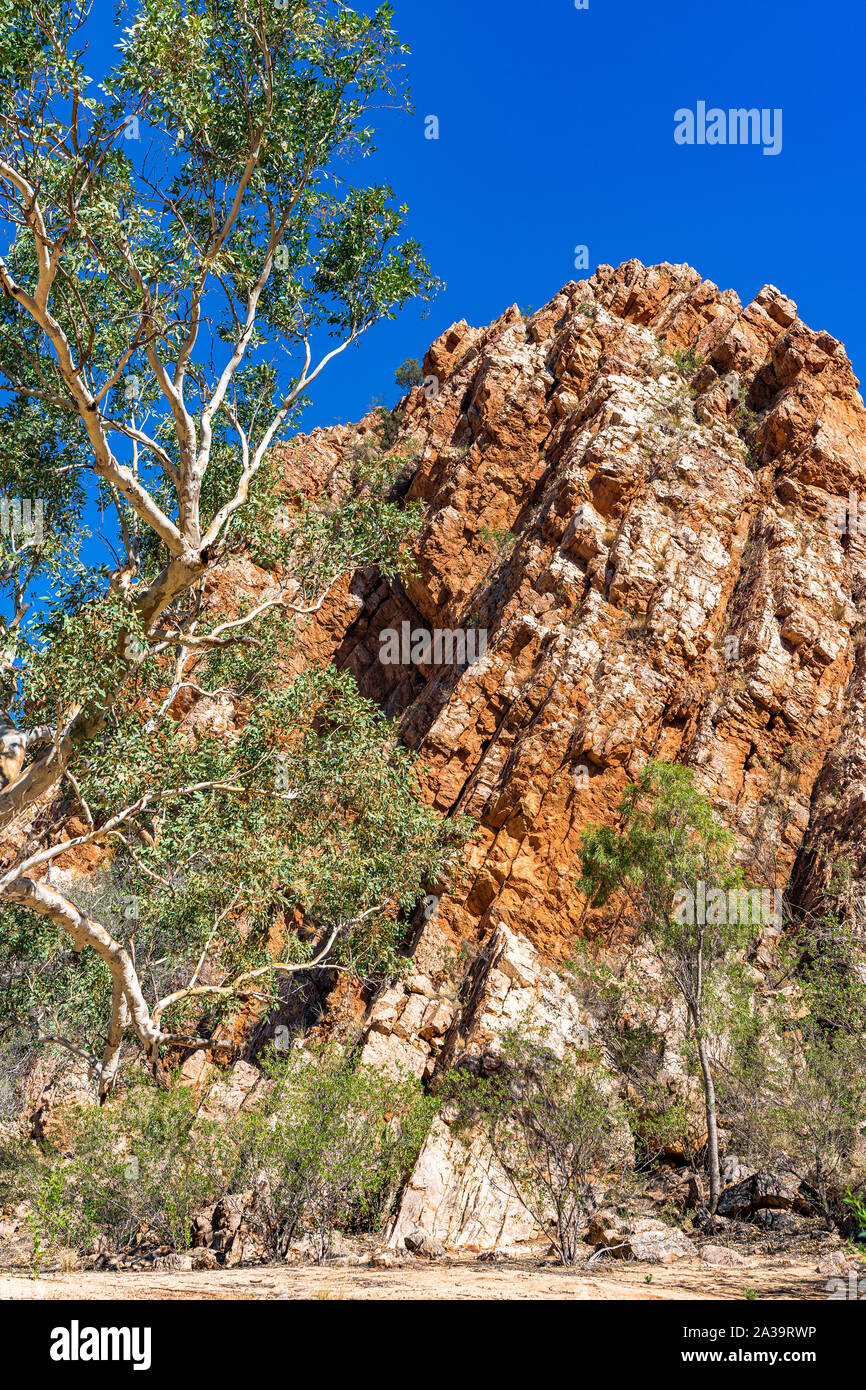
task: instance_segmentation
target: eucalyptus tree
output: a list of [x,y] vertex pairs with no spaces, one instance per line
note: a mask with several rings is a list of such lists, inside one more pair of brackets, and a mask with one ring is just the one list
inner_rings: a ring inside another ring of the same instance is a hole
[[[0,0],[0,379],[0,487],[13,506],[4,536],[3,698],[27,762],[1,791],[0,967],[7,1019],[85,1053],[105,1095],[114,1082],[125,1037],[137,1038],[155,1064],[162,1045],[212,1046],[221,1003],[267,998],[279,973],[332,964],[367,974],[392,965],[400,912],[451,859],[458,834],[422,805],[412,764],[389,727],[343,674],[291,665],[292,636],[347,569],[375,562],[388,573],[402,566],[401,540],[419,519],[389,497],[393,459],[370,449],[339,466],[326,497],[286,491],[280,453],[319,374],[372,326],[436,285],[391,190],[350,177],[373,147],[370,117],[377,103],[406,107],[403,54],[387,4],[366,15],[337,0],[143,0],[120,12],[115,62],[98,83],[90,73],[86,0]],[[111,871],[100,905],[49,870],[95,851]],[[266,587],[246,599],[225,576],[240,552],[267,573]],[[110,515],[114,564],[94,560],[96,518]],[[230,734],[179,714],[232,706]],[[15,506],[39,498],[39,526],[18,521]]]
[[618,808],[621,828],[588,825],[580,841],[581,871],[578,886],[593,907],[619,900],[640,937],[649,944],[683,1002],[691,1026],[700,1067],[706,1117],[710,1212],[715,1212],[721,1187],[716,1092],[710,1049],[714,991],[738,949],[745,947],[758,924],[749,921],[753,895],[745,893],[743,871],[735,860],[736,843],[733,834],[720,822],[710,801],[695,789],[692,770],[680,764],[650,760],[624,789]]

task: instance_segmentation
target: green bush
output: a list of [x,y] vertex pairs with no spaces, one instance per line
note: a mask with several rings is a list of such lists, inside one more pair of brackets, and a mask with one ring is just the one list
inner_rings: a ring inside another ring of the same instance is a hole
[[230,1127],[230,1143],[238,1156],[231,1180],[233,1190],[255,1190],[256,1196],[247,1218],[274,1258],[284,1258],[292,1239],[303,1231],[311,1235],[319,1263],[328,1259],[335,1229],[378,1229],[420,1151],[438,1102],[426,1096],[415,1079],[396,1080],[377,1068],[357,1065],[335,1045],[324,1045],[308,1057],[299,1054],[287,1059],[272,1059],[264,1064],[272,1086],[263,1107],[237,1116]]
[[42,1174],[39,1152],[34,1145],[23,1140],[7,1139],[0,1143],[0,1209],[17,1205],[23,1201],[33,1198],[38,1192]]
[[710,801],[695,788],[693,769],[652,759],[625,789],[618,808],[621,828],[587,825],[581,840],[581,874],[578,885],[593,907],[600,907],[619,897],[643,940],[653,948],[669,984],[675,987],[685,1005],[699,1061],[704,1095],[708,1141],[707,1164],[710,1182],[709,1209],[714,1212],[721,1186],[713,1054],[710,1045],[714,1032],[710,1005],[725,976],[730,959],[751,940],[754,929],[721,913],[722,922],[694,911],[701,883],[725,893],[743,887],[743,869],[736,863],[734,835],[720,822]]
[[532,1039],[522,1031],[510,1033],[504,1040],[498,1070],[483,1078],[462,1070],[451,1073],[444,1091],[456,1106],[458,1128],[480,1130],[507,1179],[508,1189],[543,1230],[553,1221],[551,1239],[563,1264],[572,1264],[577,1257],[585,1221],[595,1204],[597,1185],[608,1195],[620,1186],[630,1155],[630,1140],[624,1108],[612,1094],[609,1077],[597,1060],[570,1051],[561,1059],[540,1039]]
[[779,981],[796,980],[796,991],[777,990],[761,1008],[751,998],[731,1015],[729,1044],[720,1094],[731,1144],[757,1167],[771,1164],[781,1153],[805,1189],[813,1206],[825,1219],[847,1230],[866,1189],[866,1155],[862,1139],[866,1128],[866,985],[862,978],[862,949],[852,929],[829,915],[809,923],[794,923],[778,948]]
[[686,377],[692,377],[704,364],[704,357],[691,348],[686,350],[681,349],[675,350],[672,356],[679,371]]
[[83,1253],[103,1248],[125,1249],[144,1239],[177,1251],[190,1247],[191,1221],[197,1209],[218,1197],[224,1189],[223,1175],[228,1164],[224,1131],[216,1123],[197,1120],[191,1093],[179,1085],[167,1091],[143,1084],[130,1090],[109,1105],[78,1109],[67,1114],[66,1151],[51,1162],[43,1177],[35,1200],[36,1216],[45,1243],[68,1246]]
[[407,390],[423,382],[423,369],[418,359],[409,358],[395,371],[395,383]]
[[757,425],[759,417],[757,413],[740,403],[735,410],[733,414],[733,419],[736,429],[741,435],[745,435],[752,431]]
[[198,1115],[190,1092],[179,1084],[167,1091],[143,1083],[102,1107],[78,1108],[65,1115],[64,1153],[53,1155],[31,1186],[34,1195],[33,1233],[44,1249],[63,1245],[83,1253],[156,1244],[178,1252],[190,1247],[192,1221],[198,1210],[231,1193],[251,1192],[255,1195],[244,1220],[261,1238],[272,1257],[283,1258],[295,1234],[310,1233],[319,1261],[328,1258],[335,1229],[376,1230],[387,1214],[420,1149],[438,1104],[414,1079],[395,1080],[380,1070],[354,1064],[352,1057],[329,1045],[285,1059],[266,1058],[262,1102],[227,1119],[207,1120]]

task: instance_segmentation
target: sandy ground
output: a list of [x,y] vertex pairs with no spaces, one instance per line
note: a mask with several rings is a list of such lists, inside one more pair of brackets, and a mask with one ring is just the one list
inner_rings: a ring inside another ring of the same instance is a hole
[[490,1264],[472,1259],[452,1259],[388,1269],[365,1266],[296,1267],[274,1266],[195,1272],[74,1272],[43,1275],[36,1279],[20,1276],[0,1276],[0,1300],[128,1299],[203,1300],[334,1299],[357,1300],[714,1300],[744,1301],[744,1290],[754,1290],[758,1300],[827,1300],[827,1277],[816,1273],[817,1260],[794,1262],[765,1258],[746,1268],[724,1270],[702,1266],[698,1260],[685,1259],[667,1267],[632,1264],[567,1270],[560,1267],[513,1261]]

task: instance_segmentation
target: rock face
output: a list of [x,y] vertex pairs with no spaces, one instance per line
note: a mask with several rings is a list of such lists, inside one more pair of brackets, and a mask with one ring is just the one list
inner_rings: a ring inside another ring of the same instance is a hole
[[[529,319],[514,306],[485,329],[456,322],[432,344],[424,360],[425,381],[402,401],[396,449],[409,458],[394,491],[425,508],[410,582],[388,582],[374,567],[343,578],[298,638],[293,664],[331,661],[353,672],[362,693],[380,704],[425,763],[425,796],[446,814],[469,814],[477,825],[460,884],[438,885],[407,930],[410,972],[374,999],[338,983],[329,1007],[363,1028],[363,1060],[433,1081],[450,1066],[492,1067],[503,1035],[513,1026],[537,1028],[560,1054],[595,1041],[595,1025],[556,971],[582,937],[616,945],[617,921],[588,910],[575,890],[580,836],[589,822],[613,823],[622,789],[650,757],[682,761],[733,831],[750,881],[806,910],[832,908],[866,938],[866,502],[866,411],[842,344],[802,323],[793,302],[768,285],[746,307],[686,265],[627,263],[568,285]],[[522,1246],[545,1239],[480,1143],[459,1138],[444,1115],[435,1125],[403,1196],[389,1240],[394,1247]],[[286,493],[327,494],[339,467],[376,426],[372,415],[358,425],[313,431],[284,454]],[[782,1176],[746,1173],[732,1158],[719,1213],[774,1223],[808,1209]],[[275,581],[248,559],[234,559],[214,581],[224,603],[267,598]],[[207,1115],[254,1103],[261,1074],[240,1062],[204,1100]],[[622,1248],[637,1258],[674,1258],[687,1252],[676,1232],[635,1224]],[[227,1257],[238,1237],[237,1210],[208,1212],[197,1244]],[[190,698],[184,718],[230,733],[235,711],[226,702]],[[669,1045],[661,1070],[680,1083],[675,1040],[684,1023],[673,1006],[659,1025]],[[203,1092],[215,1069],[199,1055],[186,1063],[186,1080]],[[766,919],[753,982],[773,954],[776,925]],[[91,867],[71,859],[56,875]]]
[[458,1137],[444,1120],[436,1119],[402,1197],[389,1240],[391,1245],[399,1249],[416,1230],[421,1229],[448,1248],[475,1247],[482,1250],[527,1248],[538,1244],[544,1234],[514,1196],[505,1175],[479,1136]]
[[[414,456],[398,485],[401,495],[424,504],[426,519],[414,549],[417,573],[404,587],[371,569],[345,579],[303,636],[298,660],[334,660],[354,673],[363,693],[379,702],[427,764],[427,796],[446,813],[468,812],[478,825],[463,883],[432,896],[411,930],[412,974],[369,1004],[364,1059],[429,1078],[449,1065],[484,1066],[505,1029],[529,1013],[562,1048],[584,1046],[592,1028],[552,969],[590,931],[615,936],[615,924],[587,911],[574,889],[579,838],[587,822],[611,822],[623,787],[650,756],[682,761],[736,835],[750,880],[809,908],[820,896],[859,930],[866,891],[866,645],[862,644],[866,554],[858,497],[866,478],[866,411],[842,344],[802,323],[791,300],[769,285],[746,307],[686,266],[629,263],[568,285],[528,320],[514,306],[486,329],[458,322],[431,345],[424,362],[426,381],[404,400],[399,446]],[[418,1229],[446,1245],[521,1243],[541,1234],[507,1196],[488,1155],[465,1147],[441,1121],[425,1146],[391,1234],[394,1244]],[[336,466],[374,425],[370,416],[358,426],[314,431],[285,462],[290,487],[324,492]],[[417,629],[460,641],[405,659]],[[782,1206],[748,1180],[748,1210]],[[776,927],[767,919],[757,967],[770,959]],[[843,857],[852,867],[844,888],[834,888],[834,865]],[[382,659],[396,633],[401,660]]]
[[[802,324],[791,301],[769,285],[746,307],[686,266],[645,267],[634,261],[566,287],[527,322],[514,307],[487,329],[457,323],[430,347],[423,369],[438,385],[432,399],[415,387],[404,403],[403,437],[415,443],[416,459],[404,493],[428,509],[415,552],[419,573],[405,588],[367,571],[348,581],[308,636],[306,650],[351,668],[363,692],[380,701],[430,767],[429,796],[442,810],[469,812],[480,825],[465,887],[440,901],[435,927],[453,943],[482,941],[500,919],[554,961],[587,925],[574,885],[576,845],[587,821],[609,819],[624,784],[650,755],[677,759],[695,767],[698,783],[738,835],[756,882],[808,895],[827,887],[833,867],[815,871],[814,859],[846,852],[856,870],[843,910],[851,917],[861,896],[862,818],[866,804],[866,746],[861,729],[866,658],[857,658],[865,553],[855,501],[864,476],[866,413],[841,343]],[[471,664],[385,664],[382,633],[415,629],[486,633],[486,653]],[[359,431],[341,427],[313,432],[300,447],[305,486],[319,488]]]
[[[568,1048],[584,1049],[590,1041],[592,1025],[562,982],[527,941],[500,923],[476,958],[468,978],[463,1005],[440,1049],[438,1066],[461,1065],[484,1071],[494,1067],[504,1035],[513,1028],[538,1032],[559,1056]],[[458,1135],[449,1128],[447,1107],[443,1118],[436,1121],[404,1193],[390,1237],[391,1244],[399,1246],[419,1227],[448,1247],[475,1246],[482,1249],[526,1246],[544,1238],[544,1234],[513,1193],[506,1176],[480,1135]]]

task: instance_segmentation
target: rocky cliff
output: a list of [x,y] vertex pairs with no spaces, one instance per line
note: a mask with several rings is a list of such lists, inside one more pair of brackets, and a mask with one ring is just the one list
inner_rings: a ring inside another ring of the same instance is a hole
[[[375,569],[345,576],[301,636],[295,662],[334,660],[398,723],[405,742],[424,757],[426,795],[443,813],[471,815],[476,826],[461,879],[435,885],[407,931],[408,973],[377,997],[337,982],[326,1004],[331,1024],[361,1028],[365,1059],[434,1081],[455,1062],[483,1066],[509,1025],[531,1016],[561,1048],[585,1047],[596,1025],[555,973],[582,937],[601,949],[619,944],[617,919],[589,911],[575,888],[578,842],[587,822],[613,822],[622,788],[650,757],[683,761],[736,836],[751,881],[786,894],[792,909],[830,902],[857,931],[863,924],[866,800],[866,666],[861,609],[866,598],[866,511],[859,517],[866,411],[842,343],[803,324],[792,301],[769,285],[747,306],[685,266],[630,263],[567,286],[528,319],[513,306],[486,329],[457,322],[432,344],[423,363],[424,381],[400,403],[394,449],[408,459],[395,487],[425,509],[410,581],[389,583]],[[491,1246],[533,1237],[478,1146],[468,1148],[439,1120],[404,1196],[392,1240],[419,1226],[443,1243]],[[359,424],[314,431],[284,452],[285,489],[326,496],[341,465],[378,426],[373,413]],[[265,597],[274,578],[248,561],[232,562],[230,591]],[[229,729],[234,713],[218,701],[198,700],[185,717]],[[679,1022],[674,1009],[665,1022],[667,1071],[676,1076]],[[770,923],[752,963],[757,990],[774,946]],[[282,1014],[261,1022],[256,1041],[293,1016],[290,999]],[[197,1053],[184,1070],[199,1081],[210,1068]]]
[[[379,702],[427,764],[427,795],[445,813],[468,812],[477,826],[461,882],[435,886],[410,931],[411,973],[377,998],[352,999],[351,1013],[362,1025],[367,1059],[430,1077],[460,1058],[484,1055],[508,1022],[531,1011],[552,1026],[562,1046],[581,1045],[591,1027],[551,970],[581,936],[615,943],[617,923],[588,912],[575,890],[577,842],[587,821],[612,821],[622,788],[650,756],[685,762],[735,834],[752,881],[785,892],[794,909],[829,895],[843,918],[860,928],[864,887],[862,828],[866,814],[863,618],[866,553],[858,514],[866,415],[843,344],[803,324],[792,301],[769,285],[747,306],[685,266],[629,263],[567,286],[529,319],[512,307],[486,329],[457,322],[432,344],[423,363],[425,380],[401,404],[398,446],[411,456],[398,489],[426,507],[410,582],[389,584],[374,570],[347,576],[302,639],[302,659],[332,660],[354,672],[362,692]],[[522,1227],[488,1173],[439,1124],[407,1192],[396,1230],[418,1223],[442,1240],[493,1244]],[[375,425],[373,415],[356,426],[313,431],[286,455],[287,484],[324,493],[338,465]],[[468,639],[467,651],[430,648],[435,633]],[[770,926],[755,959],[756,980],[773,946]],[[268,580],[250,571],[245,580],[258,591]]]
[[[427,517],[416,548],[417,574],[404,588],[365,572],[347,581],[304,645],[352,669],[363,692],[380,702],[428,764],[430,797],[443,811],[466,811],[479,823],[466,884],[438,905],[436,932],[476,946],[502,920],[554,961],[587,924],[574,889],[575,850],[584,823],[609,818],[624,784],[651,755],[685,762],[738,836],[751,869],[801,897],[825,889],[840,857],[853,861],[843,914],[856,917],[861,888],[860,807],[863,796],[861,609],[866,552],[857,515],[866,415],[843,345],[801,323],[793,303],[769,285],[746,307],[686,266],[645,267],[634,261],[569,285],[527,321],[514,306],[487,329],[456,323],[431,346],[423,364],[427,382],[406,399],[401,433],[417,450],[405,496],[423,501]],[[383,662],[382,632],[484,631],[487,652],[473,663]],[[314,432],[300,445],[305,486],[319,487],[369,423]],[[773,865],[749,859],[757,837],[771,854]]]

